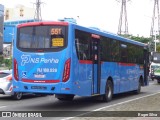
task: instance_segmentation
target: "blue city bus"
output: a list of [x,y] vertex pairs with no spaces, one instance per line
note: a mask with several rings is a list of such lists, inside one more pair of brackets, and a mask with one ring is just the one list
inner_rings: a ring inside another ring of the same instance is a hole
[[80,96],[100,96],[103,101],[110,101],[115,93],[116,94],[131,91],[140,92],[142,86],[148,86],[148,48],[145,44],[128,39],[108,32],[93,28],[89,28],[81,26],[76,24],[63,21],[55,22],[36,22],[26,23],[18,25],[16,31],[17,35],[13,44],[14,45],[13,54],[13,87],[15,92],[46,94],[50,95],[54,94],[57,99],[62,100],[73,100],[75,95]]

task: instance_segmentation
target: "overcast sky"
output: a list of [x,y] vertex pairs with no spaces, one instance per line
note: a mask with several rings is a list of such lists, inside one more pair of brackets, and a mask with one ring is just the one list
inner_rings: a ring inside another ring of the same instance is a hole
[[[60,18],[69,17],[76,18],[79,25],[80,24],[86,26],[98,27],[98,28],[109,31],[115,33],[117,33],[120,14],[120,11],[121,3],[116,1],[117,0],[41,0],[41,2],[45,2],[44,3],[41,8],[42,12],[42,18],[46,20],[56,20]],[[150,34],[151,23],[151,19],[153,12],[154,0],[132,0],[128,2],[127,3],[127,8],[128,28],[129,34],[138,35],[148,37]],[[0,4],[6,5],[4,6],[8,8],[12,8],[16,6],[17,4],[21,4],[25,6],[33,8],[34,7],[36,7],[32,4],[37,1],[35,0],[0,0]],[[76,17],[79,16],[79,18]]]

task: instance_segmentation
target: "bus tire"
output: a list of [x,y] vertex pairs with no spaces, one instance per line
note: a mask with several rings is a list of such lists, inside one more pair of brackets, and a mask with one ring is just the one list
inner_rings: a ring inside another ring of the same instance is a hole
[[135,93],[138,94],[142,91],[141,90],[142,79],[139,80],[137,91],[136,89]]
[[22,93],[20,92],[15,92],[13,96],[12,95],[13,99],[18,100],[20,100],[22,97]]
[[112,100],[113,94],[113,85],[111,81],[112,80],[108,80],[106,84],[105,93],[103,96],[103,100],[104,102],[108,102]]

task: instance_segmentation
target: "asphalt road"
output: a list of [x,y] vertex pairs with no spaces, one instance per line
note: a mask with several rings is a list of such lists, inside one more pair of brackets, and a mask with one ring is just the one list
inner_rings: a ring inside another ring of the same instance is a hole
[[[36,97],[38,96],[29,95],[23,96],[22,100],[16,101],[18,100],[14,100],[9,96],[0,95],[0,111],[21,111],[25,112],[32,111],[50,111],[46,114],[56,117],[50,117],[44,119],[47,119],[47,120],[64,119],[64,118],[71,119],[67,117],[72,117],[92,111],[100,109],[104,107],[108,107],[111,108],[118,104],[126,101],[135,100],[139,98],[142,98],[146,96],[154,94],[160,92],[160,85],[155,81],[150,81],[150,85],[146,87],[142,87],[141,93],[139,94],[138,95],[130,92],[130,93],[121,94],[117,95],[114,96],[112,101],[107,103],[105,103],[90,97],[76,97],[75,96],[74,101],[60,101],[55,98],[52,96]],[[9,119],[16,120],[18,119],[16,118],[7,118]],[[44,118],[37,118],[37,120],[40,120]],[[69,111],[70,112],[65,112],[65,111]],[[29,119],[31,120],[31,118],[27,118]],[[0,120],[2,119],[1,117]]]

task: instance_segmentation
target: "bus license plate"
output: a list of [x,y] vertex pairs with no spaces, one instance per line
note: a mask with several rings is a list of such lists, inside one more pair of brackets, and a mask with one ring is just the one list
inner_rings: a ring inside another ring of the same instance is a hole
[[47,88],[48,87],[40,86],[31,86],[31,89],[37,89],[46,90]]

